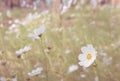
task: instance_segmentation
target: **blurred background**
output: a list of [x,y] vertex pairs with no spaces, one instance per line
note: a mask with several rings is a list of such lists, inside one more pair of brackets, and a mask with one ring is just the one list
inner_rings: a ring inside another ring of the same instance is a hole
[[[120,81],[120,23],[120,0],[0,0],[0,81]],[[97,66],[97,71],[94,67],[94,64],[87,68],[84,68],[79,65],[78,55],[82,53],[80,49],[88,44],[92,44],[97,51],[97,56],[96,60]],[[34,33],[34,30],[42,26],[43,24],[46,28],[46,29],[42,36],[39,40],[33,40],[28,36],[30,33]],[[16,53],[16,51],[26,46],[30,46],[31,49],[23,54],[19,57]],[[44,69],[37,74],[39,75],[31,76],[27,74],[40,67]]]

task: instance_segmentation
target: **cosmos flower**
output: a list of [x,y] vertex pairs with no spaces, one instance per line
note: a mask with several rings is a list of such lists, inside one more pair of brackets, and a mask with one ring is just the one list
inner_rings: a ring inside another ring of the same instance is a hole
[[95,49],[96,48],[92,48],[94,47],[90,44],[90,45],[85,46],[87,47],[82,47],[81,50],[83,53],[84,54],[80,54],[78,57],[79,61],[80,59],[79,65],[84,67],[88,67],[93,63],[96,58],[96,53],[97,53]]
[[69,73],[76,71],[78,69],[78,65],[71,65],[68,70],[68,74]]
[[34,30],[34,33],[31,33],[27,36],[33,39],[39,39],[43,33],[46,29],[46,28],[43,24],[42,26]]
[[20,49],[16,51],[16,53],[18,56],[21,55],[26,52],[32,49],[31,48],[30,46],[25,46],[25,47]]
[[33,76],[37,75],[41,73],[43,69],[44,68],[40,67],[38,68],[37,68],[28,73],[29,76]]

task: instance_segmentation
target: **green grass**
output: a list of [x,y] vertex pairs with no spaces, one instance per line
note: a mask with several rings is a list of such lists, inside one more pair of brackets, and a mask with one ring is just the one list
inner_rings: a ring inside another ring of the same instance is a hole
[[[6,67],[7,70],[6,77],[11,78],[11,76],[16,75],[17,75],[18,79],[18,81],[26,81],[26,78],[28,78],[27,73],[31,71],[31,70],[35,68],[34,65],[41,66],[45,69],[43,71],[39,76],[31,77],[31,81],[59,81],[62,79],[65,81],[93,81],[96,75],[92,66],[88,68],[88,72],[85,72],[81,66],[80,65],[78,70],[70,74],[67,74],[68,68],[70,65],[74,64],[78,64],[78,56],[81,52],[80,49],[88,44],[92,44],[96,49],[98,51],[98,55],[96,61],[97,61],[100,73],[100,80],[103,81],[119,81],[120,79],[119,74],[120,70],[119,67],[116,67],[116,64],[120,64],[119,62],[120,44],[120,14],[119,16],[120,10],[118,9],[109,9],[99,10],[95,13],[90,9],[82,9],[82,8],[78,10],[72,10],[74,9],[68,10],[70,11],[63,15],[62,20],[69,25],[63,24],[62,23],[63,29],[62,31],[55,31],[56,28],[59,28],[54,26],[54,24],[56,24],[51,21],[51,14],[43,16],[30,22],[30,23],[24,26],[18,24],[20,30],[20,34],[17,39],[15,33],[10,34],[6,34],[4,33],[8,30],[9,26],[1,28],[0,29],[0,50],[3,54],[0,55],[0,59],[1,61],[5,61],[7,63],[5,66],[1,64],[0,66]],[[42,36],[41,39],[34,42],[29,38],[28,39],[28,34],[34,30],[32,29],[38,28],[41,24],[42,26],[42,20],[49,18],[50,15],[50,19],[45,22],[46,29],[47,28],[45,32]],[[15,51],[25,46],[25,45],[29,45],[33,48],[30,51],[23,55],[24,59],[17,58]],[[18,10],[14,10],[12,14],[14,14],[13,19],[18,18],[19,18],[24,21],[24,15],[31,11],[23,11],[25,10],[20,11]],[[106,61],[109,57],[112,57],[112,63],[109,65],[104,64],[102,60],[103,60],[104,57],[100,55],[102,52],[107,53]],[[67,49],[71,50],[70,54],[64,54]],[[79,74],[85,74],[86,76],[85,78],[81,78]],[[48,52],[44,51],[49,47],[52,49]],[[41,78],[42,74],[46,76],[46,78]],[[22,14],[18,12],[27,12],[24,14]],[[73,17],[69,16],[72,14],[76,15]],[[4,21],[1,18],[0,16],[0,21]],[[4,19],[6,18],[5,16]]]

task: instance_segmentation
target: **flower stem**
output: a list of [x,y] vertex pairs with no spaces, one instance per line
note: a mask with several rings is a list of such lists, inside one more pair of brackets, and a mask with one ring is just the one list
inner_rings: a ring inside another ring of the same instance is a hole
[[48,59],[46,54],[44,50],[44,45],[43,38],[41,38],[41,40],[42,52],[43,52],[45,56],[45,62],[46,60],[45,64],[46,62],[46,67],[45,65],[46,69],[46,81],[48,81]]
[[100,73],[98,65],[96,61],[94,63],[95,74],[98,76],[98,81],[102,81],[100,79]]

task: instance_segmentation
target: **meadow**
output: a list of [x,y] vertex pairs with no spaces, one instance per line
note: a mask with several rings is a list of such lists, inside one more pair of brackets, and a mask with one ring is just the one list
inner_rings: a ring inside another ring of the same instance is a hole
[[[87,7],[86,8],[72,9],[68,10],[68,12],[67,12],[61,16],[60,24],[59,26],[56,17],[53,17],[52,13],[49,11],[44,11],[42,12],[38,10],[35,11],[30,9],[15,9],[1,12],[0,19],[0,77],[4,78],[8,81],[120,81],[120,41],[120,9],[114,8],[113,9],[108,7],[107,8],[99,9],[95,12],[94,12],[91,8]],[[87,45],[92,43],[93,47],[97,50],[97,53],[96,64],[93,63],[90,67],[86,68],[83,67],[78,64],[79,60],[78,59],[78,55],[82,53],[81,50],[82,47]],[[36,40],[34,40],[29,37],[28,38],[29,33],[33,33],[33,30],[41,26],[44,25],[46,28],[45,32],[41,35],[40,39]],[[20,56],[17,56],[16,51],[20,49],[25,47],[30,45],[31,49]],[[35,69],[39,67],[43,67],[41,68],[43,69],[39,75],[33,76],[29,76],[28,73]],[[70,67],[72,66],[74,67],[71,71]],[[97,66],[97,72],[95,68],[93,67]],[[5,81],[6,80],[1,80],[1,81]]]

